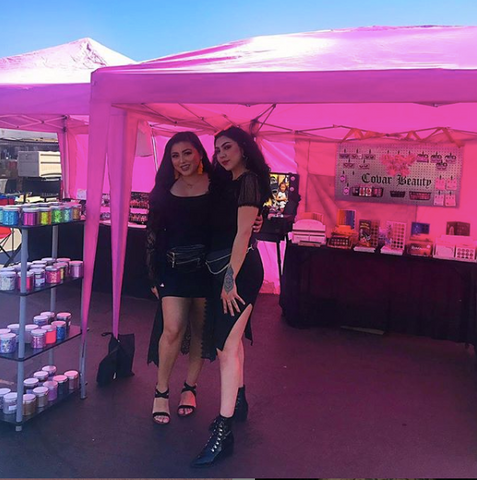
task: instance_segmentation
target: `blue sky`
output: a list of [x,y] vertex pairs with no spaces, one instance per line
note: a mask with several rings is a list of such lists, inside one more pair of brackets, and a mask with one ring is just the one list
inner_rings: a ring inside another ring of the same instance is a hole
[[170,54],[198,49],[254,36],[308,31],[324,29],[377,25],[477,25],[477,0],[403,0],[399,1],[345,0],[167,0],[0,0],[0,57],[18,54],[64,43],[84,37],[90,37],[110,48],[136,60],[146,60]]

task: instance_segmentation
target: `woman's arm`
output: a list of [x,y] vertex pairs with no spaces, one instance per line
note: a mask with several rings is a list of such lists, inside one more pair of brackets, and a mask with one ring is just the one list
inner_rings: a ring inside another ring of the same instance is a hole
[[241,313],[237,301],[246,304],[239,295],[236,288],[235,280],[242,266],[246,256],[250,238],[252,233],[252,228],[258,214],[258,208],[251,206],[243,206],[238,209],[237,233],[235,237],[232,249],[231,260],[226,272],[221,296],[225,313],[229,312],[233,316],[235,311]]

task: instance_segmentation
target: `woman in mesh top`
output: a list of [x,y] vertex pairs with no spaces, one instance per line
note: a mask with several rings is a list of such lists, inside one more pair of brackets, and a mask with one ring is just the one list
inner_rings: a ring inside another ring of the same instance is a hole
[[193,468],[211,465],[220,458],[233,452],[234,439],[231,428],[232,418],[243,421],[248,413],[243,376],[244,352],[242,340],[243,334],[252,341],[251,313],[263,281],[263,266],[252,232],[254,221],[271,195],[269,175],[270,170],[258,146],[249,134],[237,127],[231,127],[215,136],[214,172],[210,189],[212,210],[211,223],[210,253],[207,258],[207,264],[213,276],[212,294],[207,300],[203,348],[203,356],[212,360],[218,355],[220,361],[221,391],[220,413],[210,426],[212,434],[204,448],[192,463]]

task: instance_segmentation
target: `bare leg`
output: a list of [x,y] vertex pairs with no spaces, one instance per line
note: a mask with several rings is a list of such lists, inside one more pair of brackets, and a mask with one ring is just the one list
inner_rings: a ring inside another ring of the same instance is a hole
[[241,346],[243,351],[242,337],[253,307],[248,305],[235,324],[226,341],[223,351],[218,351],[220,362],[221,386],[221,401],[220,414],[225,417],[232,417],[234,412],[238,389],[243,378],[243,355],[242,358],[240,352]]
[[[202,351],[203,330],[205,310],[205,298],[193,298],[190,311],[191,327],[191,338],[188,370],[186,379],[186,383],[191,386],[195,386],[203,366]],[[188,391],[181,394],[180,405],[189,405],[196,406],[196,398],[192,392]],[[192,409],[186,408],[181,408],[178,413],[181,415],[187,415],[192,413]]]
[[239,387],[243,387],[244,385],[244,349],[243,340],[240,341],[239,350],[239,357],[240,363],[242,367],[241,370],[241,374],[239,378]]
[[[165,392],[168,388],[171,373],[179,352],[182,339],[186,327],[191,300],[187,298],[171,297],[164,297],[162,301],[164,324],[164,329],[159,342],[159,364],[157,382],[156,388],[161,392]],[[162,411],[170,413],[168,399],[158,398],[154,400],[153,412]],[[159,423],[169,423],[169,418],[165,416],[158,416],[154,419]]]

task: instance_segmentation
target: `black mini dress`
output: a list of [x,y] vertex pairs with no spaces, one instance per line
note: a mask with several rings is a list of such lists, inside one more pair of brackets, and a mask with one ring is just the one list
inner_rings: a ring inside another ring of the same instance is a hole
[[[221,185],[211,186],[210,251],[231,250],[237,231],[238,209],[243,206],[250,206],[257,207],[261,211],[267,198],[260,190],[258,176],[252,172],[245,172],[238,179],[226,181]],[[206,302],[206,314],[203,344],[203,357],[212,360],[216,359],[216,349],[222,350],[231,331],[240,315],[236,312],[234,316],[223,312],[223,305],[220,297],[223,285],[223,275],[212,276],[212,291]],[[261,258],[252,235],[249,243],[250,247],[236,279],[237,294],[245,301],[245,306],[238,302],[242,312],[249,305],[254,305],[263,282],[264,272]],[[245,337],[253,342],[251,318],[250,316],[245,331]]]

